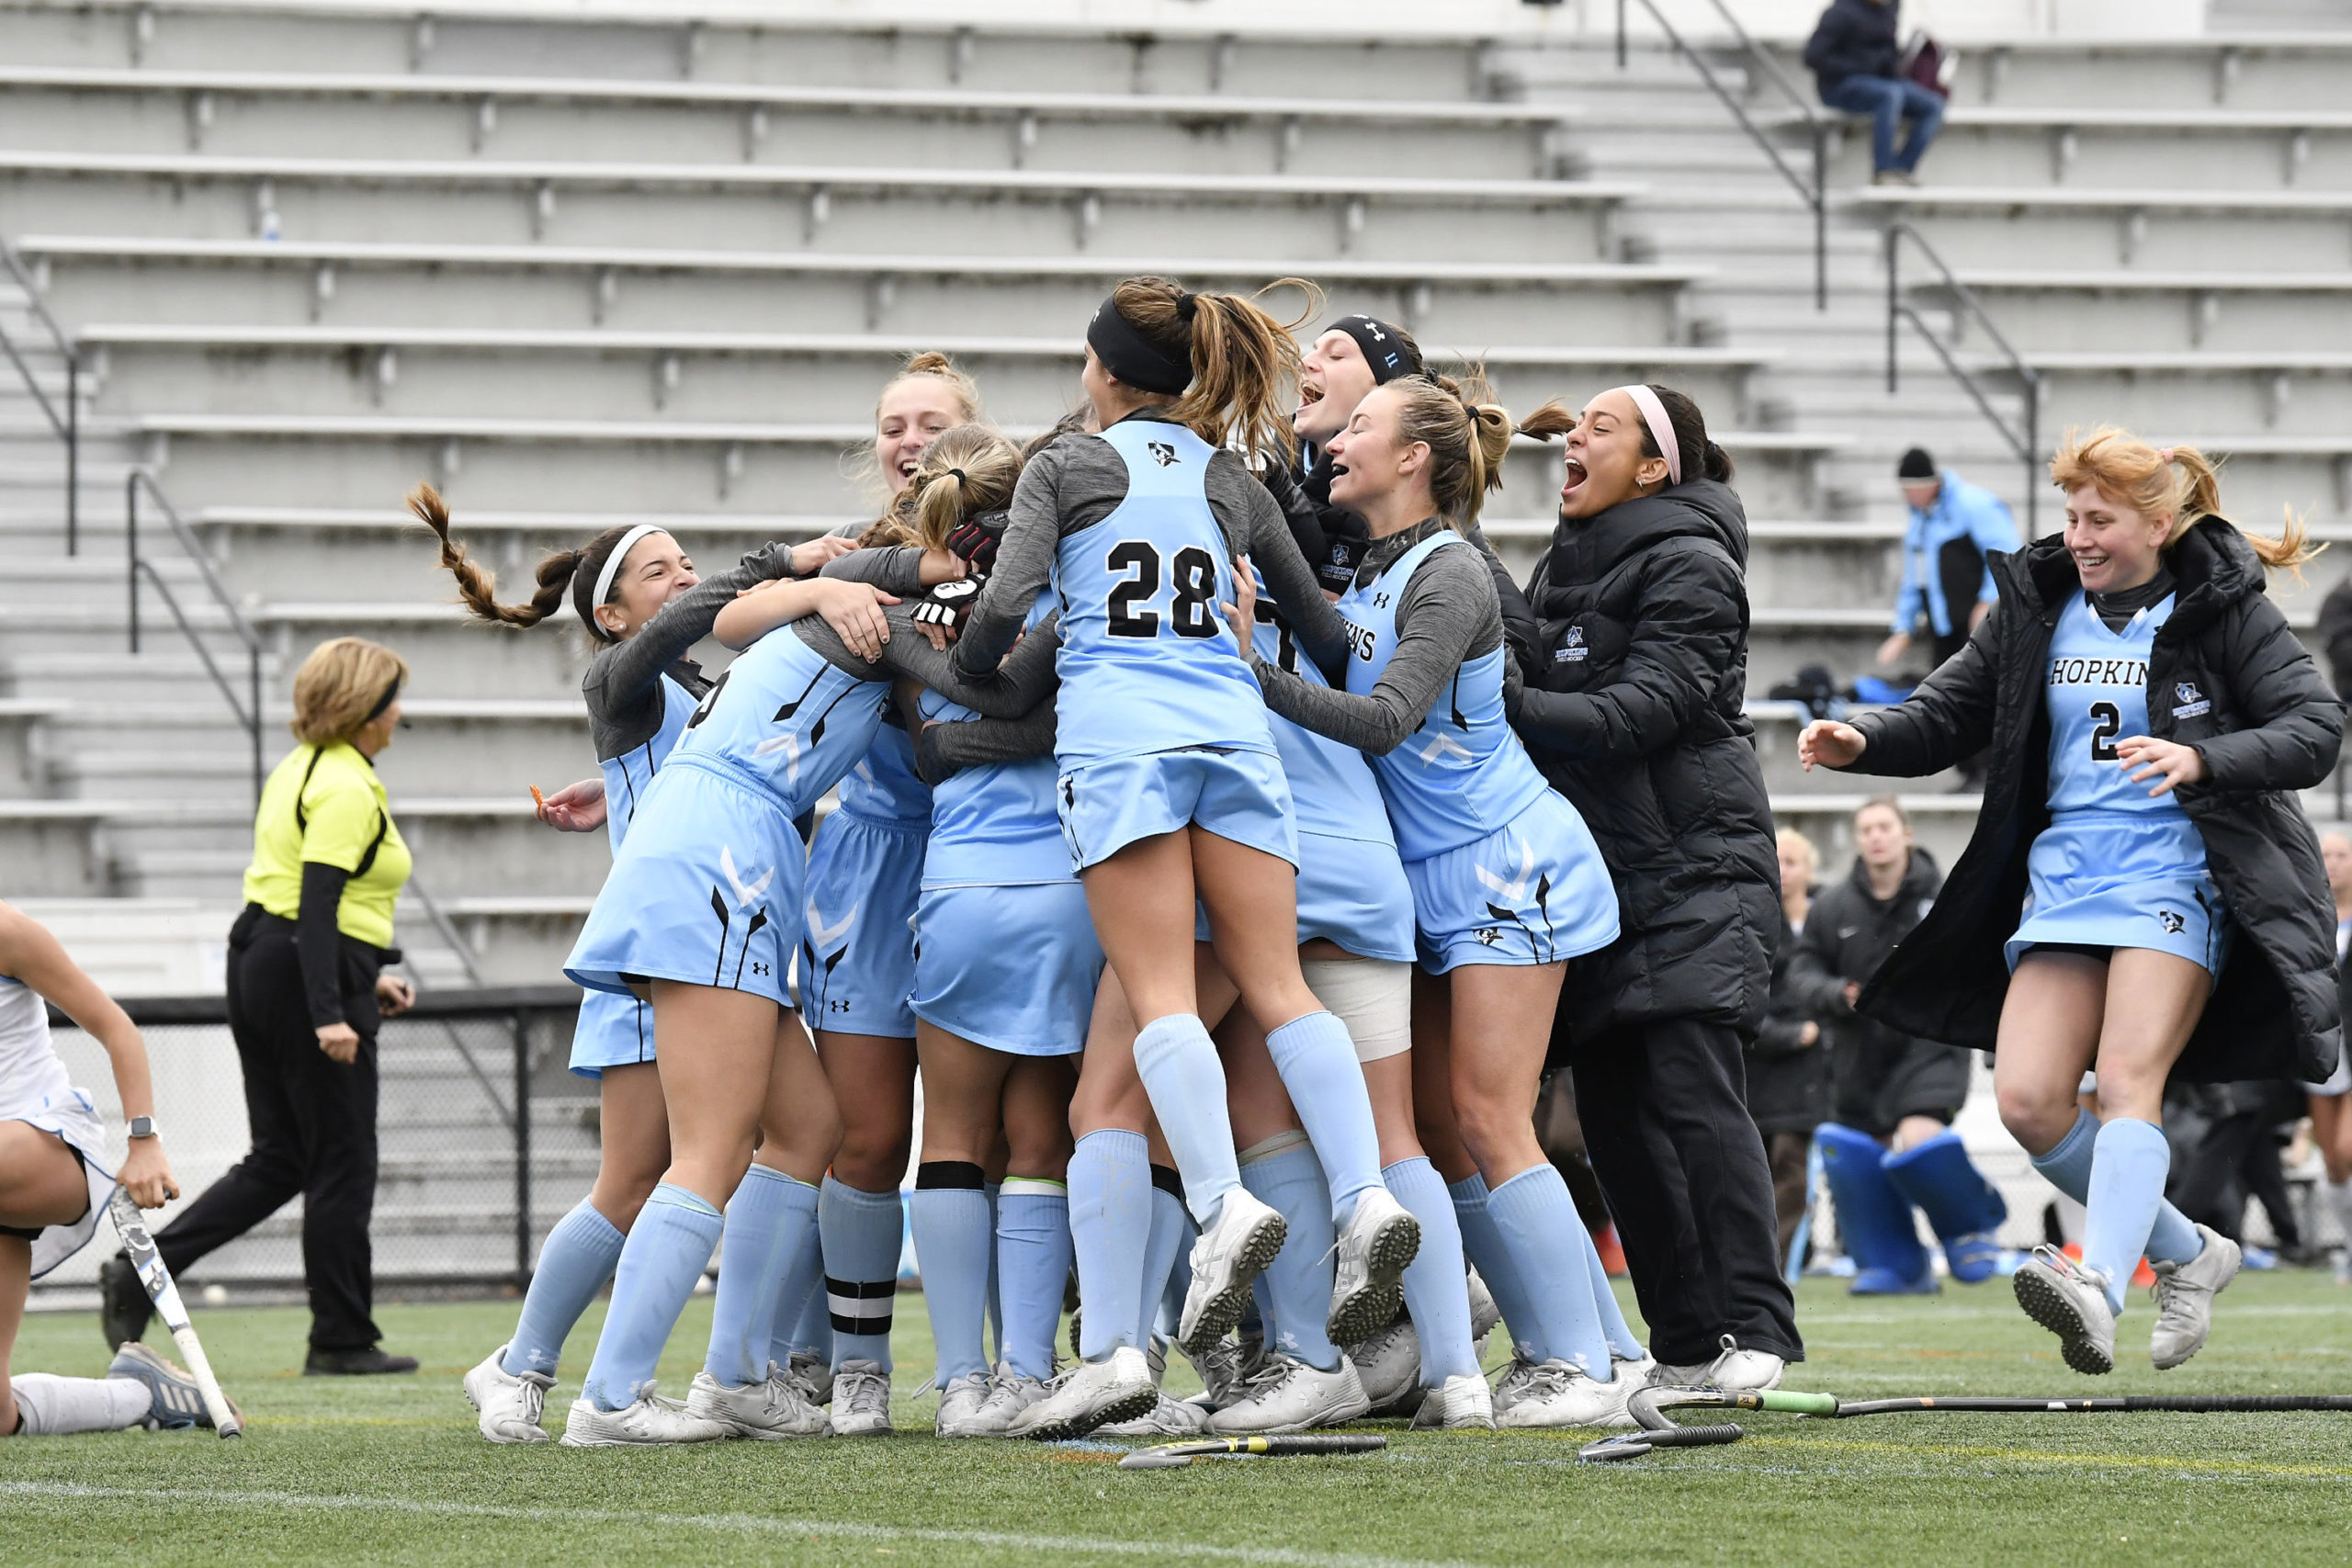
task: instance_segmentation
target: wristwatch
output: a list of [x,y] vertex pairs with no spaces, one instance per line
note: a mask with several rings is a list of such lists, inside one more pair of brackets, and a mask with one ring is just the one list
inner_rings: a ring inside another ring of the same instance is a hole
[[139,1116],[129,1119],[127,1136],[131,1139],[145,1139],[158,1136],[156,1124],[153,1116]]

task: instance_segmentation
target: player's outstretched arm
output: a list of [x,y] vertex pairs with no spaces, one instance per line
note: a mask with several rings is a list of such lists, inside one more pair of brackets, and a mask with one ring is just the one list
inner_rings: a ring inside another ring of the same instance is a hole
[[[17,979],[63,1011],[107,1050],[125,1117],[153,1117],[154,1109],[150,1065],[141,1035],[122,1009],[75,964],[47,928],[10,906],[0,904],[0,971]],[[132,1139],[119,1179],[141,1208],[158,1207],[179,1194],[159,1136]]]
[[1857,716],[1849,727],[1867,745],[1850,761],[1823,760],[1826,765],[1883,776],[1917,777],[1942,772],[1984,750],[1992,742],[1998,678],[1997,651],[2006,630],[2003,608],[1996,604],[1960,651],[1935,671],[1900,705]]

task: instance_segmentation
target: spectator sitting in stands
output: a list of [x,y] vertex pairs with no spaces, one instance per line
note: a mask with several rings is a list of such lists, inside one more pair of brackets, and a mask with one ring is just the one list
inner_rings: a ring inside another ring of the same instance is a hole
[[[1873,184],[1915,185],[1915,169],[1941,126],[1945,102],[1939,95],[1903,76],[1899,32],[1900,0],[1834,0],[1822,16],[1804,51],[1804,64],[1815,73],[1821,100],[1828,107],[1873,119]],[[1901,122],[1910,119],[1911,130],[1898,151],[1894,141]]]
[[1829,1116],[1829,1066],[1819,1023],[1790,981],[1789,969],[1810,915],[1818,862],[1815,846],[1803,832],[1784,827],[1777,834],[1782,925],[1773,959],[1770,991],[1764,1021],[1747,1050],[1747,1104],[1765,1141],[1773,1182],[1780,1254],[1785,1261],[1810,1197],[1806,1175],[1814,1129]]

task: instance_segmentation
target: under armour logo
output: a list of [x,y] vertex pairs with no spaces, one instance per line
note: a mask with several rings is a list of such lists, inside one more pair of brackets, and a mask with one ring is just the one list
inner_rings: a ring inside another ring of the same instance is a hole
[[1147,443],[1148,450],[1158,464],[1163,468],[1173,465],[1179,460],[1176,449],[1170,444],[1154,441]]
[[1389,605],[1391,595],[1386,590],[1375,593],[1374,602],[1376,608],[1385,608]]
[[752,972],[756,976],[768,976],[771,972],[769,964],[763,961],[753,961],[751,965]]
[[829,998],[823,1004],[823,1010],[830,1014],[837,1013],[845,1014],[851,1010],[851,1004],[848,1000]]
[[2167,934],[2177,934],[2184,930],[2185,920],[2182,915],[2167,909],[2159,909],[2157,913],[2158,918]]

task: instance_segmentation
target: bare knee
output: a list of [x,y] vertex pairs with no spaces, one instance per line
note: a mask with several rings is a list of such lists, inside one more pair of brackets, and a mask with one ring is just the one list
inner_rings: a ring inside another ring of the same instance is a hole
[[911,1154],[911,1128],[894,1117],[846,1120],[835,1117],[835,1148],[831,1163],[835,1178],[847,1185],[866,1191],[895,1190],[905,1172]]
[[662,1175],[662,1167],[648,1168],[634,1162],[617,1163],[609,1158],[600,1168],[590,1194],[590,1204],[618,1231],[628,1232]]
[[2004,1126],[2031,1156],[2045,1154],[2066,1135],[2077,1119],[2078,1107],[2072,1092],[2057,1092],[2037,1085],[1996,1084],[1996,1103]]

